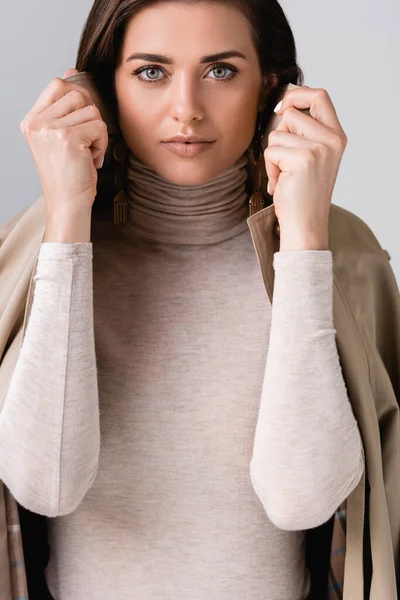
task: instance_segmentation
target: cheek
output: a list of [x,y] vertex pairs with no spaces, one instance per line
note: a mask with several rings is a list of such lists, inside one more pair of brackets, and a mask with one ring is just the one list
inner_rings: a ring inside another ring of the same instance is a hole
[[144,97],[142,91],[136,86],[131,86],[121,87],[118,91],[118,98],[119,120],[121,129],[129,131],[145,131],[150,128],[150,123],[154,122],[154,109],[148,97]]
[[151,112],[146,104],[145,104],[137,97],[130,97],[126,102],[121,102],[119,106],[120,118],[126,126],[130,127],[141,128],[151,117]]
[[258,107],[257,98],[254,94],[247,93],[232,98],[229,103],[225,103],[224,109],[222,113],[222,118],[225,135],[227,142],[235,146],[247,147],[253,139]]

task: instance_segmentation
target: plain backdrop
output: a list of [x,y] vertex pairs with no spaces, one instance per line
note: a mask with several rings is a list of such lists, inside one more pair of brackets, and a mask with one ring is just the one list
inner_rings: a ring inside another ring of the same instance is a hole
[[[325,88],[329,93],[348,138],[348,144],[341,165],[332,201],[361,217],[371,228],[381,244],[390,253],[392,266],[400,287],[400,217],[398,179],[400,168],[400,0],[334,0],[283,0],[282,4],[293,30],[297,45],[299,63],[304,72],[306,86]],[[67,68],[74,67],[80,34],[92,4],[92,0],[19,0],[19,2],[3,2],[1,8],[2,27],[0,37],[1,64],[0,113],[2,135],[0,172],[3,188],[0,204],[0,223],[4,221],[35,201],[42,190],[28,146],[20,130],[21,121],[52,77],[62,77]]]

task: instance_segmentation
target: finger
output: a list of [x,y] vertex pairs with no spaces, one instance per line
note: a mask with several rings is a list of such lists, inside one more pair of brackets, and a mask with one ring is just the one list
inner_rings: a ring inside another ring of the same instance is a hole
[[73,130],[73,134],[78,136],[79,140],[84,143],[84,144],[92,154],[94,160],[99,157],[104,155],[106,151],[108,143],[108,137],[107,128],[104,121],[94,120],[77,125]]
[[28,120],[33,117],[39,115],[49,108],[51,105],[73,89],[78,89],[84,95],[89,105],[94,103],[91,93],[84,87],[70,82],[66,82],[59,78],[54,78],[49,83],[44,90],[43,90],[27,115]]
[[51,125],[52,129],[61,129],[69,127],[73,127],[84,123],[97,120],[101,121],[102,119],[100,112],[96,107],[90,105],[78,109],[60,118],[57,118]]
[[297,109],[292,106],[284,112],[280,121],[275,130],[289,132],[305,138],[311,141],[322,143],[330,147],[336,147],[337,136],[343,137],[337,131],[333,131],[319,121]]
[[[74,93],[69,92],[54,103],[44,112],[40,118],[45,118],[47,121],[53,119],[62,119],[69,116],[70,114],[73,115],[76,111],[80,111],[86,107],[91,107],[92,111],[92,118],[100,118],[100,110],[91,104],[87,105],[87,99],[79,90],[79,94],[75,94],[78,90],[73,90]],[[71,120],[71,125],[73,125],[74,116]]]
[[343,131],[337,115],[336,110],[327,91],[321,88],[312,88],[305,86],[304,86],[287,91],[282,100],[282,105],[276,114],[283,114],[285,110],[291,106],[300,109],[309,109],[311,117],[319,122],[335,131],[339,132]]
[[[94,122],[98,124],[98,122],[103,122],[100,111],[91,105],[73,112],[62,118],[55,121],[53,128],[60,129],[65,129],[75,127],[88,123]],[[92,142],[90,149],[94,160],[99,157],[102,158],[105,154],[108,144],[108,132],[103,134],[102,144],[97,141]],[[100,126],[104,128],[104,124]]]
[[272,145],[266,149],[264,155],[266,171],[268,175],[269,187],[269,193],[273,194],[279,178],[282,173],[295,171],[299,162],[303,160],[298,146],[292,147],[276,146]]

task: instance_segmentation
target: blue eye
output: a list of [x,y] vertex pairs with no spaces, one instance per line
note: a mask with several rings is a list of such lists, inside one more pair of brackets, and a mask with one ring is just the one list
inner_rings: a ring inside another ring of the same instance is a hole
[[[133,71],[132,75],[137,79],[145,83],[150,83],[157,82],[162,80],[162,78],[156,78],[152,77],[148,78],[144,78],[140,76],[142,72],[156,71],[163,72],[163,69],[155,65],[147,65]],[[216,64],[210,69],[209,73],[213,71],[220,70],[230,71],[231,73],[226,77],[213,77],[214,81],[218,81],[225,82],[232,80],[237,74],[240,70],[230,65],[220,64]]]
[[239,70],[233,67],[229,67],[226,65],[222,64],[218,64],[213,67],[210,71],[211,72],[217,70],[225,70],[231,71],[231,75],[227,77],[221,77],[223,78],[218,77],[214,78],[217,80],[226,81],[233,79],[238,71]]
[[148,79],[144,79],[138,75],[142,73],[142,72],[151,71],[160,71],[162,70],[158,67],[154,66],[147,66],[139,69],[133,72],[133,75],[138,79],[142,81],[147,82],[157,81],[157,79],[152,78]]

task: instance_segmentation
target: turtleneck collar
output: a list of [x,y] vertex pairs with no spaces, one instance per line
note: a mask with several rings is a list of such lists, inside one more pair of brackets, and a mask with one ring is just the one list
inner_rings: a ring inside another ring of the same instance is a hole
[[128,222],[125,227],[150,241],[181,244],[200,245],[212,244],[224,241],[246,231],[248,213],[246,186],[248,156],[245,152],[235,164],[207,183],[187,186],[174,184],[163,178],[129,152],[127,168]]

